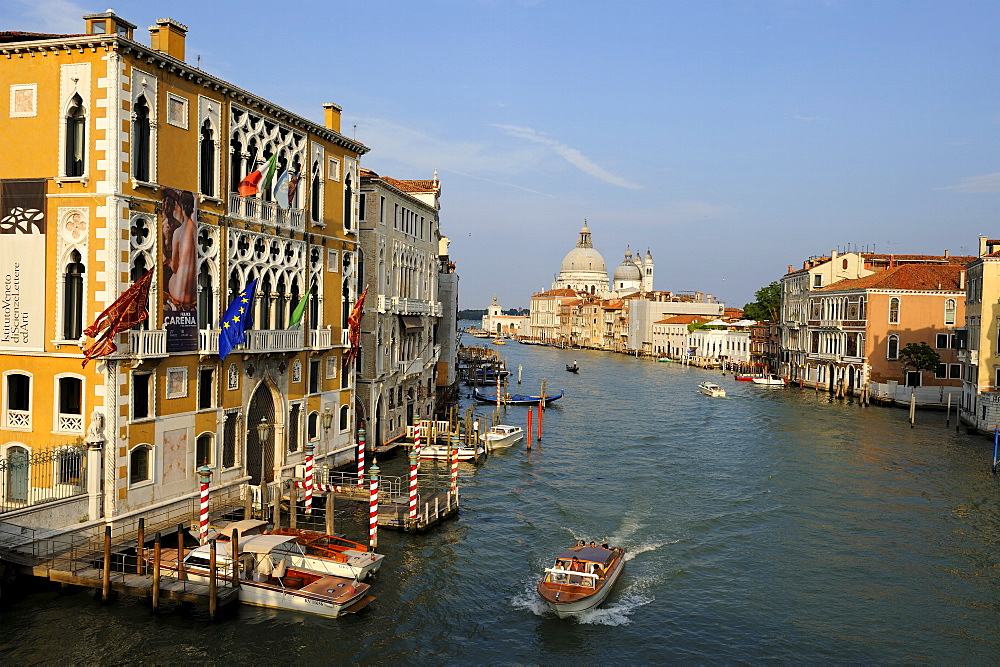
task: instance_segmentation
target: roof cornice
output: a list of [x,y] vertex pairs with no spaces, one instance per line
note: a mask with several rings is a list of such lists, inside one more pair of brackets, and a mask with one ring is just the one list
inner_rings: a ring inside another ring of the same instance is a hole
[[370,148],[320,124],[293,113],[262,98],[164,53],[157,51],[119,35],[118,34],[70,36],[60,38],[0,44],[0,55],[9,59],[26,55],[90,50],[94,53],[100,48],[106,51],[115,51],[124,56],[133,55],[136,59],[207,88],[249,107],[254,107],[282,122],[309,132],[356,153],[360,156],[368,152]]

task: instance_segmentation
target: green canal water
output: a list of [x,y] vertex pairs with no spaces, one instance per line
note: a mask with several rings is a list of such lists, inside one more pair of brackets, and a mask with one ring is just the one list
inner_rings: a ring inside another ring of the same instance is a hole
[[[334,620],[244,606],[212,625],[202,610],[184,609],[153,615],[143,603],[124,599],[103,607],[88,593],[33,588],[7,595],[0,605],[0,654],[6,662],[153,663],[528,663],[783,662],[994,663],[1000,655],[1000,481],[989,472],[993,442],[944,427],[944,413],[919,413],[916,428],[910,428],[905,410],[858,406],[807,390],[759,387],[710,371],[610,354],[509,344],[499,349],[513,371],[511,391],[536,393],[543,377],[549,390],[567,392],[545,415],[543,441],[528,453],[520,446],[492,456],[478,468],[463,464],[461,516],[425,536],[381,532],[379,550],[388,556],[373,585],[376,601],[359,615]],[[605,538],[629,551],[625,571],[605,605],[574,620],[561,620],[546,612],[533,591],[540,572],[555,554],[576,540]],[[696,386],[707,378],[721,383],[729,393],[724,399],[702,396]],[[403,474],[404,457],[379,461],[387,474]],[[352,537],[364,535],[360,514],[340,526]],[[526,410],[510,407],[504,422],[525,425]],[[563,370],[575,358],[583,369],[577,376]],[[516,386],[517,365],[523,365],[523,384]]]

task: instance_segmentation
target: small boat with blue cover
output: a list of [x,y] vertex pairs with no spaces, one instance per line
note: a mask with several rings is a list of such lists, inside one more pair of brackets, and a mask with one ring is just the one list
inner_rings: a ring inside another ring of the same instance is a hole
[[[542,395],[501,394],[499,399],[502,404],[511,405],[537,405],[542,399]],[[472,397],[479,402],[490,404],[496,404],[498,400],[497,394],[484,394],[476,388],[473,391]],[[546,404],[550,403],[563,397],[565,391],[561,391],[557,394],[546,395],[544,399]]]

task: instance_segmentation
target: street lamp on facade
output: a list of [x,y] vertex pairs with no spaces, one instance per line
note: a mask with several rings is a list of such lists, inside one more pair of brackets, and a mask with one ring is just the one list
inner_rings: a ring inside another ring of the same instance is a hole
[[269,440],[271,426],[263,416],[260,421],[256,426],[258,434],[258,438],[261,448],[261,469],[260,484],[263,485],[266,478],[265,471],[265,463],[266,459],[265,452],[265,448]]
[[329,443],[329,429],[331,428],[333,420],[333,415],[329,405],[325,407],[325,408],[321,418],[321,421],[324,432],[324,439],[326,442],[326,453],[330,453],[331,449]]

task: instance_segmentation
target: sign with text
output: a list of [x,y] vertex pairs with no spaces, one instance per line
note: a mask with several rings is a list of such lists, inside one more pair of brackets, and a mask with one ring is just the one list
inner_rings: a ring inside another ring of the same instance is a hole
[[44,351],[45,305],[45,270],[46,266],[45,243],[46,226],[45,215],[45,179],[7,179],[0,182],[0,350],[33,351]]

